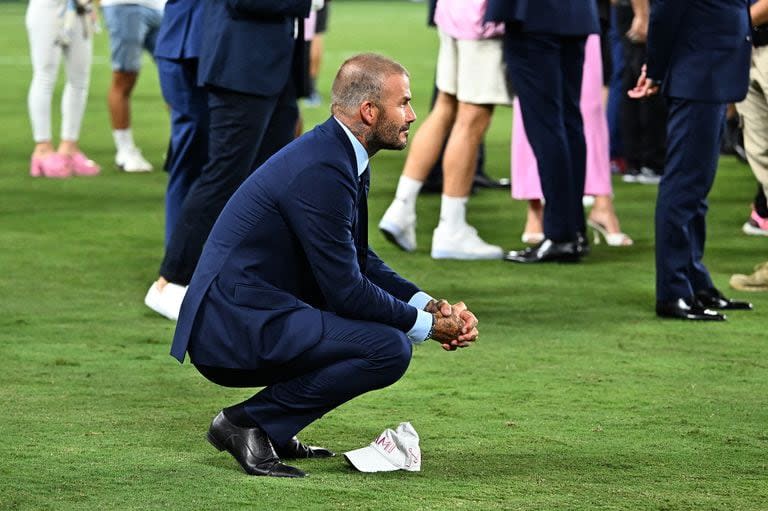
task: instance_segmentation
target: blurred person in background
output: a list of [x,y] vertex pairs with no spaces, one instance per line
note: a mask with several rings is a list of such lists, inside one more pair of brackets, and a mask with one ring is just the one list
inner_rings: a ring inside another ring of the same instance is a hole
[[666,149],[666,100],[660,95],[654,95],[638,101],[628,97],[626,91],[633,88],[646,60],[649,14],[649,0],[619,0],[616,9],[617,28],[622,37],[624,68],[622,79],[624,92],[621,97],[621,126],[623,147],[626,166],[623,178],[624,182],[657,185],[663,172]]
[[579,106],[584,64],[584,51],[587,35],[600,32],[597,4],[592,0],[489,0],[487,20],[506,21],[504,36],[504,57],[507,75],[518,97],[527,136],[536,158],[542,190],[545,201],[543,218],[544,238],[538,245],[505,254],[504,259],[516,263],[577,262],[587,253],[586,220],[582,203],[586,168],[586,148],[582,119]]
[[748,0],[654,0],[651,7],[647,49],[647,64],[643,66],[635,87],[627,93],[634,99],[642,99],[661,93],[667,97],[667,157],[657,196],[655,217],[656,287],[656,315],[663,318],[700,321],[722,321],[727,318],[719,310],[746,310],[752,308],[751,303],[727,299],[715,286],[703,261],[706,237],[707,196],[714,182],[720,151],[720,146],[727,103],[743,100],[748,90],[751,44]]
[[294,139],[298,118],[297,92],[303,87],[305,70],[303,52],[304,24],[299,22],[309,15],[311,9],[319,9],[323,4],[323,0],[233,0],[226,2],[219,0],[204,0],[204,27],[200,49],[198,82],[206,88],[209,117],[208,142],[208,160],[184,199],[179,217],[173,228],[157,278],[145,295],[145,305],[169,319],[176,320],[188,284],[202,252],[204,244],[219,214],[231,196],[253,171],[277,151]]
[[742,228],[747,235],[768,236],[768,205],[765,200],[768,193],[768,0],[759,0],[750,7],[752,23],[755,27],[749,85],[746,99],[736,105],[743,122],[744,147],[749,165],[758,183],[758,188],[750,215]]
[[162,94],[171,111],[171,125],[169,145],[164,167],[169,174],[165,200],[165,246],[169,242],[172,230],[178,220],[183,202],[189,190],[198,177],[208,158],[208,110],[206,90],[197,84],[197,77],[203,26],[203,0],[169,0],[166,5],[155,48],[155,54]]
[[[30,165],[30,174],[34,177],[65,178],[71,175],[96,175],[101,169],[80,150],[78,142],[88,96],[92,56],[93,35],[96,19],[91,2],[84,0],[30,0],[25,19],[29,40],[33,74],[28,95],[28,107],[35,146]],[[62,119],[59,147],[55,148],[52,137],[52,99],[62,57],[65,61],[66,82],[61,102]]]
[[153,166],[143,155],[135,143],[131,126],[131,95],[137,81],[142,63],[142,53],[145,49],[151,56],[154,52],[156,41],[162,18],[165,0],[101,0],[104,18],[109,33],[112,65],[112,78],[108,94],[108,101],[113,137],[116,148],[115,162],[118,168],[126,172],[147,172],[152,170]]
[[443,189],[438,227],[433,232],[431,256],[436,259],[500,259],[503,253],[501,247],[486,243],[466,220],[466,209],[477,164],[478,149],[489,126],[495,105],[510,105],[510,99],[504,75],[501,42],[502,24],[484,22],[486,0],[438,0],[434,18],[439,31],[440,43],[436,75],[436,85],[439,91],[432,110],[417,132],[397,186],[395,197],[379,223],[379,228],[386,238],[404,251],[416,250],[416,201],[420,190],[440,155],[443,145],[447,139],[443,159]]
[[[768,206],[765,199],[768,194],[768,96],[766,92],[768,85],[768,0],[759,0],[750,7],[751,19],[754,27],[752,56],[749,86],[746,99],[736,105],[739,112],[743,118],[744,142],[747,159],[754,174],[758,181],[758,191],[750,217],[743,227],[744,232],[751,235],[768,235]],[[729,283],[732,288],[745,291],[768,291],[768,261],[755,266],[753,273],[749,275],[739,274],[732,275]]]
[[[594,197],[594,203],[587,222],[595,232],[595,241],[599,243],[601,238],[610,246],[630,246],[634,241],[622,231],[613,206],[611,178],[609,141],[607,119],[603,102],[603,79],[600,36],[593,34],[588,37],[585,48],[585,56],[580,105],[584,124],[584,131],[587,151],[584,195]],[[537,244],[544,240],[542,194],[536,159],[527,139],[518,101],[515,99],[512,138],[512,198],[528,201],[527,221],[521,238],[524,243]]]

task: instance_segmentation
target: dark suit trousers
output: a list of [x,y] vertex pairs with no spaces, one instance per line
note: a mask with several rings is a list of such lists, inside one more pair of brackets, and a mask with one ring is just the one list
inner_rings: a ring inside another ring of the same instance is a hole
[[230,197],[252,172],[274,153],[293,139],[298,115],[298,110],[293,82],[289,79],[285,89],[278,97],[266,97],[244,94],[224,89],[214,88],[208,90],[208,106],[210,119],[209,136],[209,156],[200,176],[189,191],[182,207],[181,215],[174,228],[159,273],[169,281],[182,285],[188,284],[202,252],[202,248],[219,214]]
[[171,136],[164,169],[169,173],[165,201],[166,220],[165,231],[165,244],[167,248],[174,227],[181,213],[183,202],[192,185],[198,178],[207,160],[208,152],[208,114],[207,95],[204,89],[197,85],[198,59],[169,59],[157,57],[157,64],[161,88],[164,99],[171,109]]
[[631,6],[617,6],[617,22],[622,41],[624,60],[621,101],[622,114],[621,121],[621,134],[624,147],[624,156],[630,168],[638,170],[645,166],[662,174],[666,152],[666,125],[667,115],[665,98],[659,94],[640,100],[629,98],[626,92],[634,87],[646,61],[646,44],[631,42],[626,35],[634,16]]
[[582,200],[585,178],[586,150],[581,113],[579,108],[586,36],[562,36],[550,34],[534,34],[511,30],[504,36],[504,55],[509,78],[518,95],[526,133],[537,160],[542,191],[546,202],[544,208],[544,232],[547,238],[560,242],[577,240],[577,233],[586,231]]
[[655,216],[656,286],[657,301],[667,301],[690,297],[696,292],[713,286],[709,273],[702,261],[706,237],[706,226],[705,219],[708,207],[706,198],[713,184],[717,166],[725,112],[725,104],[699,102],[673,98],[668,98],[668,150],[664,174],[659,186]]
[[366,392],[388,386],[400,379],[410,363],[412,351],[411,343],[402,331],[382,324],[348,319],[329,313],[323,313],[324,332],[320,342],[289,363],[281,366],[260,368],[253,370],[231,369],[196,365],[201,374],[214,383],[228,387],[266,387],[257,394],[244,402],[225,409],[225,414],[240,426],[259,425],[277,445],[283,445],[305,427],[338,406]]

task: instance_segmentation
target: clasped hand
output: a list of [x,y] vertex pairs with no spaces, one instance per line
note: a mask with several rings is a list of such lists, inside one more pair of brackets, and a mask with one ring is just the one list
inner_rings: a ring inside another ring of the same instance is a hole
[[431,300],[424,309],[434,316],[434,326],[431,338],[440,343],[444,350],[451,351],[466,347],[475,342],[478,336],[478,321],[474,314],[468,310],[463,301],[452,305],[445,300]]

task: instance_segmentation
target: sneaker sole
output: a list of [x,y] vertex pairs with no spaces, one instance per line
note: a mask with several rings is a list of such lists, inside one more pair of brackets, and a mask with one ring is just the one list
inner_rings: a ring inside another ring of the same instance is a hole
[[469,254],[461,252],[456,252],[448,250],[432,250],[431,255],[432,259],[442,259],[465,260],[500,260],[504,256],[503,251],[497,254]]
[[761,229],[758,227],[753,226],[750,222],[746,222],[742,227],[742,230],[745,234],[753,236],[768,236],[768,230]]

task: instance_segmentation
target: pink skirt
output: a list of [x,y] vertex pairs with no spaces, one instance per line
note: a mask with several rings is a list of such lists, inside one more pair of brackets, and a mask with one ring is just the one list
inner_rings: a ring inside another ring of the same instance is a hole
[[[610,166],[609,137],[607,119],[603,102],[602,65],[599,36],[594,34],[589,36],[586,43],[583,79],[580,102],[580,108],[583,119],[587,152],[586,165],[585,195],[612,195]],[[513,104],[513,121],[511,151],[511,164],[512,198],[520,200],[541,199],[543,196],[541,188],[536,160],[525,133],[519,102],[516,97]]]

